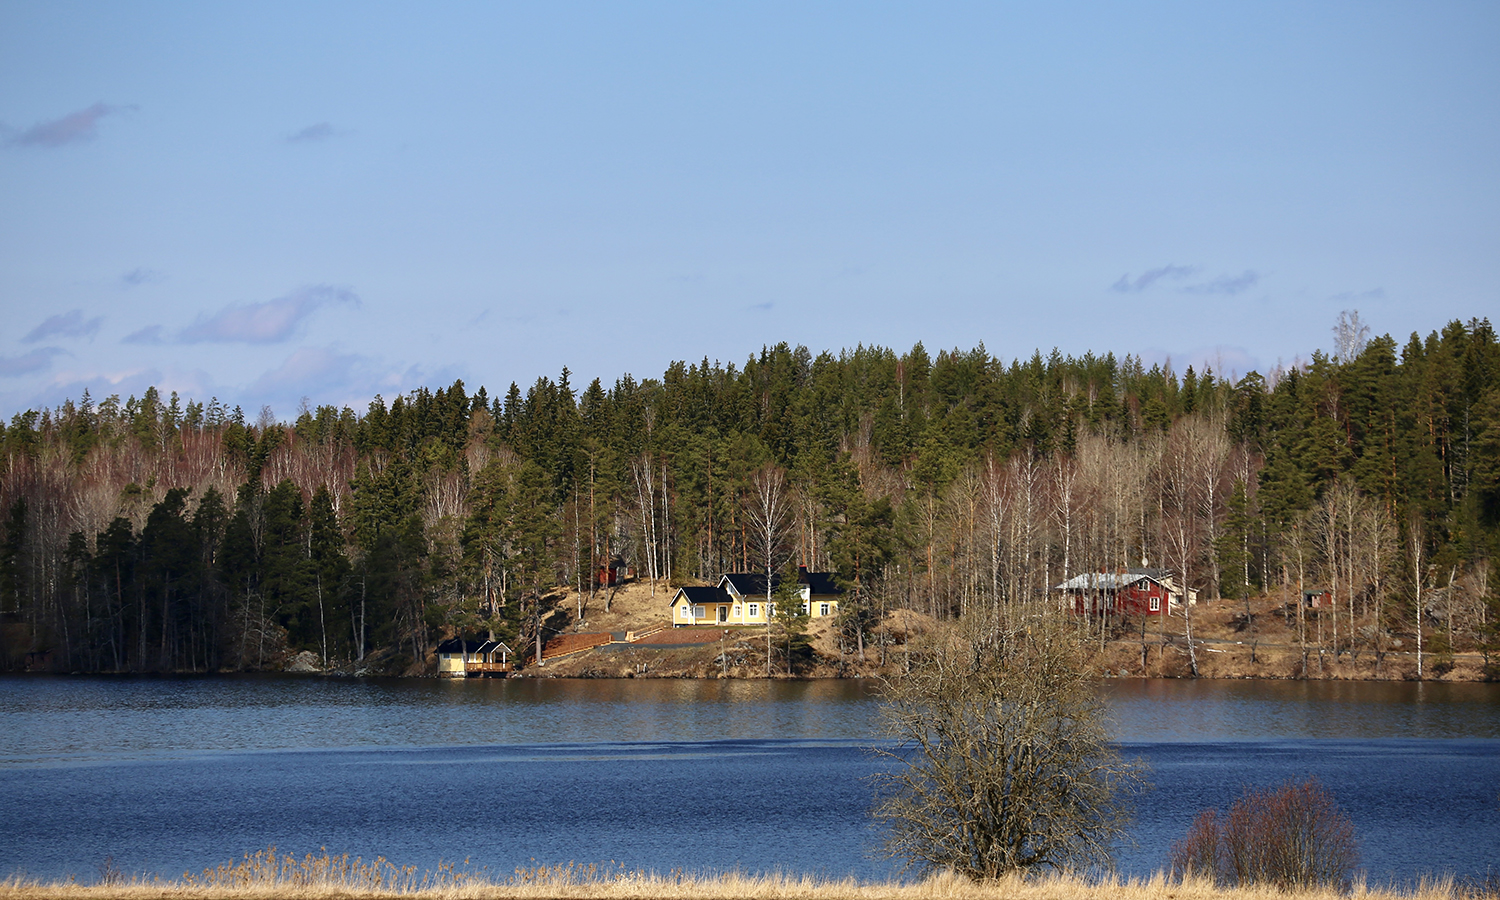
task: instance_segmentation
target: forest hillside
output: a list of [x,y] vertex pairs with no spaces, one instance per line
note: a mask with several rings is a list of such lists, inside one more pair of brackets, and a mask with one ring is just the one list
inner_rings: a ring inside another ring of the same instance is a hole
[[[525,654],[567,591],[592,595],[597,571],[618,560],[662,587],[727,571],[770,571],[798,565],[835,573],[847,591],[832,641],[850,649],[876,638],[892,609],[943,620],[980,604],[1039,602],[1071,574],[1146,565],[1169,569],[1203,596],[1285,601],[1305,588],[1330,591],[1334,613],[1317,634],[1320,649],[1335,656],[1417,640],[1436,663],[1452,652],[1495,650],[1500,609],[1489,569],[1500,546],[1500,347],[1488,320],[1469,320],[1406,341],[1344,333],[1337,354],[1231,381],[1212,371],[1143,365],[1136,357],[1040,355],[1005,363],[985,351],[861,348],[832,353],[779,344],[738,365],[674,362],[660,377],[574,387],[568,372],[496,395],[458,383],[374,401],[364,411],[309,405],[291,422],[151,390],[141,397],[79,397],[56,408],[19,412],[0,428],[0,665],[9,670],[132,672],[276,669],[299,650],[332,664],[379,655],[388,671],[420,671],[442,637],[495,634]],[[1103,621],[1087,626],[1128,631],[1133,623]]]

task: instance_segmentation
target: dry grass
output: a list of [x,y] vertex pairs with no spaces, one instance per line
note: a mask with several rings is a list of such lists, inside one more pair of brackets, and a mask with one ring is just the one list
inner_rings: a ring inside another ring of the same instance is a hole
[[[1246,623],[1242,600],[1202,600],[1193,610],[1193,628],[1200,672],[1205,678],[1238,678],[1341,680],[1414,680],[1415,660],[1409,634],[1402,647],[1389,646],[1379,661],[1370,647],[1360,642],[1351,652],[1347,646],[1347,621],[1339,618],[1346,649],[1339,655],[1331,651],[1331,613],[1325,610],[1325,652],[1319,657],[1316,646],[1316,619],[1307,623],[1309,647],[1305,669],[1294,614],[1289,620],[1276,595],[1251,599],[1253,621]],[[718,648],[637,645],[629,651],[585,652],[551,661],[544,670],[529,669],[527,674],[554,677],[623,677],[647,674],[662,677],[719,677]],[[1184,678],[1191,673],[1181,613],[1166,620],[1167,646],[1161,646],[1161,620],[1147,623],[1147,660],[1142,666],[1138,619],[1109,637],[1094,659],[1100,671],[1112,675],[1153,678]],[[882,675],[878,645],[883,639],[897,655],[907,636],[923,633],[934,625],[928,616],[908,610],[894,610],[867,635],[866,662],[862,664],[848,651],[841,662],[831,620],[813,620],[807,633],[821,661],[798,672],[803,678]],[[570,629],[591,632],[638,630],[668,620],[667,606],[675,590],[661,581],[654,594],[649,583],[634,582],[617,589],[610,612],[605,613],[603,591],[585,605],[583,624],[575,622],[579,596],[569,591],[559,604]],[[1453,682],[1485,680],[1482,655],[1467,651],[1456,654],[1440,676],[1432,668],[1438,658],[1430,655],[1425,678]],[[729,677],[756,678],[764,676],[763,663],[730,666]],[[762,629],[746,629],[746,640],[764,649]]]
[[396,866],[381,857],[369,862],[324,852],[297,857],[271,849],[193,876],[186,873],[180,880],[151,880],[104,877],[99,884],[45,883],[15,877],[0,883],[0,900],[80,900],[173,898],[215,900],[274,898],[402,898],[528,900],[923,900],[1456,900],[1494,900],[1500,896],[1495,890],[1456,889],[1452,880],[1428,880],[1408,890],[1375,889],[1358,882],[1345,894],[1331,889],[1281,892],[1270,886],[1220,889],[1205,881],[1178,881],[1159,873],[1148,879],[1090,880],[1070,876],[1014,877],[980,883],[943,872],[919,881],[873,883],[784,874],[760,875],[731,874],[704,876],[677,871],[664,875],[610,865],[568,865],[519,869],[507,879],[495,880],[486,873],[443,863],[435,872]]

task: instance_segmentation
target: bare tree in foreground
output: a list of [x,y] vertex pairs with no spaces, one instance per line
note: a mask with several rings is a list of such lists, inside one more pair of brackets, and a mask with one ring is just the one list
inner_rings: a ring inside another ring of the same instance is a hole
[[1001,612],[970,615],[935,633],[913,659],[910,671],[887,682],[883,714],[886,734],[898,741],[895,749],[881,752],[893,766],[875,777],[878,797],[872,814],[886,829],[885,853],[919,870],[947,869],[977,879],[992,879],[1010,872],[1046,869],[1071,870],[1108,865],[1129,817],[1129,801],[1142,785],[1142,766],[1123,760],[1108,736],[1102,700],[1085,673],[1082,639],[1058,611],[1019,608],[1012,618]]

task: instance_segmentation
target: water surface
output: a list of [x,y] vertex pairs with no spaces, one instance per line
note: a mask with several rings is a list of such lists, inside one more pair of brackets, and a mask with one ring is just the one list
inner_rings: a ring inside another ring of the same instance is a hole
[[[268,846],[304,851],[322,847],[427,867],[465,857],[503,877],[519,865],[614,861],[650,869],[790,871],[879,878],[894,875],[892,864],[872,857],[879,838],[868,826],[869,775],[879,763],[878,698],[870,682],[350,680],[254,676],[230,678],[0,678],[0,872],[91,879],[106,856],[125,871],[177,876]],[[1372,879],[1409,880],[1426,871],[1479,875],[1500,856],[1500,692],[1491,685],[1264,682],[1115,682],[1104,685],[1126,755],[1150,762],[1155,790],[1140,800],[1134,845],[1121,848],[1121,868],[1142,875],[1162,865],[1169,845],[1203,806],[1225,807],[1244,789],[1312,775],[1324,781],[1354,818]]]

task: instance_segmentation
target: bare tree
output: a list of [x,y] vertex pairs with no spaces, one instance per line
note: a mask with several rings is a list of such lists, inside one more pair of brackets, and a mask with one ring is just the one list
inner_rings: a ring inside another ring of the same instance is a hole
[[1343,363],[1347,363],[1355,359],[1363,352],[1369,341],[1370,327],[1362,322],[1357,310],[1345,310],[1340,312],[1338,322],[1333,328],[1336,358]]
[[1062,538],[1062,575],[1057,581],[1066,581],[1073,573],[1073,554],[1074,536],[1077,529],[1078,502],[1080,498],[1078,466],[1072,456],[1059,452],[1054,455],[1050,469],[1052,496],[1052,517]]
[[1222,429],[1202,417],[1192,416],[1179,420],[1163,446],[1159,479],[1163,524],[1169,556],[1182,580],[1182,607],[1191,669],[1195,678],[1199,670],[1192,630],[1192,577],[1205,546],[1204,533],[1210,529],[1204,523],[1214,521],[1218,514],[1217,499],[1223,495],[1209,486],[1218,484],[1228,452],[1228,444]]
[[1384,576],[1395,558],[1399,548],[1395,527],[1384,505],[1373,501],[1368,504],[1369,514],[1365,525],[1372,583],[1371,590],[1375,606],[1374,616],[1370,627],[1376,655],[1376,672],[1380,672],[1386,647],[1385,640],[1387,636],[1383,625],[1384,613]]
[[986,540],[990,553],[990,603],[992,608],[998,607],[1002,596],[1003,546],[1012,510],[1011,496],[1007,488],[1004,468],[991,452],[985,459],[982,484],[986,530]]
[[1071,870],[1109,864],[1113,842],[1124,832],[1131,797],[1141,784],[1141,766],[1122,760],[1106,729],[1102,700],[1087,676],[1083,641],[1062,612],[1046,604],[1029,604],[1012,614],[1000,610],[968,616],[931,635],[906,673],[886,683],[885,732],[899,743],[884,754],[894,767],[876,777],[879,796],[873,815],[886,829],[885,853],[919,870],[950,870],[975,879],[991,879],[1012,871]]
[[[1323,559],[1322,572],[1327,583],[1332,601],[1333,657],[1336,664],[1339,653],[1338,621],[1342,539],[1341,521],[1342,503],[1335,488],[1330,488],[1324,495],[1311,520],[1315,527],[1314,536]],[[1321,627],[1319,641],[1319,653],[1322,654]]]
[[1426,613],[1423,595],[1423,589],[1427,575],[1424,565],[1425,553],[1425,526],[1419,514],[1413,513],[1409,520],[1408,530],[1409,558],[1412,568],[1414,591],[1414,623],[1416,646],[1417,679],[1421,680],[1424,675],[1423,644],[1423,625]]
[[655,509],[655,477],[653,461],[648,453],[631,461],[631,471],[636,489],[642,541],[646,555],[647,573],[651,581],[653,597],[660,572],[658,564],[658,532]]
[[767,617],[767,676],[771,674],[770,610],[773,604],[773,580],[777,570],[785,559],[785,539],[792,512],[792,504],[787,491],[784,470],[769,464],[757,470],[751,477],[751,492],[747,498],[744,511],[747,519],[751,525],[753,542],[765,574]]

